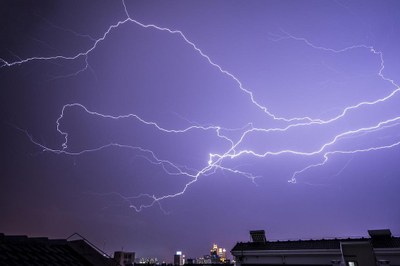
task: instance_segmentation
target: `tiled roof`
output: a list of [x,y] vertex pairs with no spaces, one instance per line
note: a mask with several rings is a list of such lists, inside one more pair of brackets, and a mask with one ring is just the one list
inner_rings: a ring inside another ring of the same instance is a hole
[[400,237],[392,237],[388,238],[380,238],[372,239],[372,241],[371,241],[374,248],[400,248]]
[[374,239],[368,238],[359,238],[337,239],[306,240],[284,241],[267,241],[264,243],[248,242],[244,243],[240,242],[236,244],[232,251],[251,250],[298,250],[321,249],[340,249],[340,243],[343,242],[366,241],[371,241],[373,248],[400,248],[400,237],[391,237],[389,238]]
[[[73,265],[82,266],[93,265],[90,260],[86,259],[84,255],[80,254],[75,248],[71,246],[69,242],[65,240],[51,240],[47,238],[30,238],[26,236],[5,236],[4,234],[0,234],[0,265],[15,265],[21,266],[25,265],[40,266],[50,265],[55,266]],[[97,264],[100,265],[113,265],[109,259],[104,258],[104,264]],[[101,259],[102,256],[99,252],[98,255]]]

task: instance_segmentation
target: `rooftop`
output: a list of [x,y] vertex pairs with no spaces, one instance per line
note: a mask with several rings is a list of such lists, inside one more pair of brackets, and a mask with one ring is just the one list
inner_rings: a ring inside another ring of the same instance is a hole
[[306,240],[268,241],[262,242],[258,241],[248,242],[240,242],[235,245],[232,251],[252,250],[298,250],[321,249],[340,249],[340,243],[362,241],[368,241],[372,244],[373,248],[400,248],[400,237],[393,237],[390,232],[391,231],[386,229],[384,230],[370,230],[369,232],[371,237],[367,238],[338,238],[330,239]]
[[64,239],[49,239],[45,237],[35,237],[31,238],[26,236],[7,236],[0,233],[0,265],[39,265],[50,265],[54,266],[81,265],[85,266],[94,265],[117,265],[112,260],[104,256],[96,250],[88,243],[83,239],[71,241],[68,241]]

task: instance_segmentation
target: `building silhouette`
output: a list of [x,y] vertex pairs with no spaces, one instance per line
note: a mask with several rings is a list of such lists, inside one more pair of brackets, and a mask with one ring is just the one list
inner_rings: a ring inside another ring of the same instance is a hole
[[126,266],[133,266],[135,261],[135,253],[133,252],[115,251],[117,252],[114,252],[114,259],[119,265]]
[[25,236],[8,236],[0,233],[0,265],[17,265],[44,266],[65,265],[106,266],[120,265],[110,257],[105,254],[84,238],[75,240],[57,239],[49,239],[45,237],[35,237],[33,238]]
[[241,242],[236,244],[231,251],[235,259],[237,266],[274,265],[314,265],[325,266],[329,265],[364,266],[395,265],[400,265],[400,237],[393,237],[389,229],[381,230],[368,230],[369,238],[326,239],[314,240],[278,241],[267,241],[264,230],[250,231],[252,241],[244,243]]

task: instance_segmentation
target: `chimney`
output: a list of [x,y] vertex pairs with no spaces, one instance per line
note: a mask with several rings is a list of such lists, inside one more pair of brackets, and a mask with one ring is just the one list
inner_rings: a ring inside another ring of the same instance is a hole
[[264,230],[253,230],[255,231],[250,231],[250,233],[251,239],[253,243],[260,243],[264,244],[266,243],[266,239],[265,232]]

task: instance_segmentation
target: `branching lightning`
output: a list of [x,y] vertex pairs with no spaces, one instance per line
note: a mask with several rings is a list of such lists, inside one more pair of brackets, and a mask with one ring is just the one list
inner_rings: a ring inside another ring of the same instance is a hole
[[[287,149],[273,150],[263,146],[263,152],[243,148],[244,142],[252,137],[254,133],[263,134],[268,139],[268,134],[275,133],[284,134],[298,128],[309,128],[311,132],[316,126],[322,127],[343,120],[350,114],[360,109],[381,105],[398,95],[400,91],[400,86],[393,80],[384,75],[385,65],[384,54],[371,46],[363,44],[336,49],[319,46],[304,38],[297,37],[283,30],[282,35],[276,36],[271,40],[276,42],[289,41],[298,42],[313,49],[334,54],[341,54],[363,49],[379,59],[379,69],[376,75],[383,81],[391,85],[393,89],[382,97],[371,100],[364,100],[344,108],[336,114],[327,119],[313,118],[309,116],[297,117],[285,117],[274,113],[261,103],[250,89],[244,87],[239,78],[214,61],[211,57],[204,52],[181,31],[140,22],[131,17],[124,0],[121,1],[127,18],[109,26],[102,36],[96,39],[88,35],[82,35],[70,30],[74,35],[88,38],[93,43],[89,49],[72,55],[58,55],[47,57],[36,56],[9,62],[0,58],[0,68],[11,68],[37,61],[72,61],[83,57],[85,63],[82,68],[68,76],[77,75],[90,68],[89,57],[99,44],[107,39],[112,31],[116,31],[122,25],[130,23],[143,28],[164,32],[177,36],[196,53],[203,58],[208,65],[236,83],[238,89],[243,92],[244,96],[268,118],[285,124],[280,127],[255,127],[250,123],[240,129],[231,129],[222,127],[218,125],[190,125],[184,128],[168,128],[160,126],[156,121],[149,121],[134,113],[117,115],[104,114],[90,109],[78,102],[65,104],[61,109],[60,115],[55,122],[57,131],[64,139],[61,148],[51,148],[37,141],[26,131],[21,129],[33,143],[44,151],[62,155],[75,156],[111,148],[128,149],[136,150],[150,164],[161,168],[167,176],[184,176],[189,179],[182,188],[175,193],[163,195],[153,195],[145,193],[135,196],[127,197],[115,192],[100,195],[115,195],[127,202],[131,208],[138,212],[157,204],[162,211],[161,201],[184,195],[187,190],[203,176],[208,176],[220,171],[243,176],[254,182],[260,176],[226,166],[225,162],[237,160],[244,156],[249,156],[255,159],[268,159],[268,157],[289,154],[300,157],[314,157],[321,158],[320,162],[307,165],[293,173],[288,182],[296,184],[298,176],[314,168],[324,166],[335,154],[352,155],[395,148],[400,145],[400,140],[384,145],[368,145],[362,148],[336,148],[335,145],[347,138],[356,138],[363,134],[369,134],[390,127],[397,126],[400,122],[400,116],[386,118],[374,124],[343,131],[338,133],[315,149]],[[210,153],[202,169],[193,169],[159,157],[156,153],[149,149],[122,143],[111,143],[91,149],[71,150],[68,145],[69,141],[69,132],[62,129],[62,121],[66,113],[72,109],[78,109],[90,116],[98,119],[134,121],[153,130],[166,134],[186,134],[193,131],[206,132],[212,132],[218,140],[228,144],[229,148],[223,153]],[[223,133],[230,130],[237,130],[241,132],[240,137],[236,140]],[[135,203],[146,198],[147,203]]]

